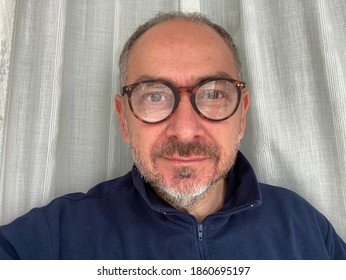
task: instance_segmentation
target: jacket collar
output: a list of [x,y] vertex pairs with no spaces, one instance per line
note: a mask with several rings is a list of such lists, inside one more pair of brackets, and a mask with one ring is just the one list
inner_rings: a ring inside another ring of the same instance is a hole
[[[228,190],[223,208],[217,213],[236,212],[257,206],[259,206],[262,202],[262,197],[259,185],[253,169],[252,167],[243,154],[239,150],[234,167],[229,171],[228,178]],[[133,184],[149,207],[158,212],[179,212],[158,196],[156,194],[151,186],[146,182],[144,180],[136,166],[133,166],[132,175]]]

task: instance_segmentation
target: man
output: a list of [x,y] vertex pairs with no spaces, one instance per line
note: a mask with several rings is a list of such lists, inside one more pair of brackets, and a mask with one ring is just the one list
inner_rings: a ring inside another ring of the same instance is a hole
[[98,185],[85,194],[70,194],[55,200],[45,207],[32,211],[0,229],[0,258],[43,259],[346,259],[346,245],[335,232],[330,223],[301,197],[287,190],[258,183],[250,165],[238,150],[239,142],[243,136],[246,122],[246,113],[249,106],[249,94],[241,80],[239,59],[231,38],[223,29],[199,15],[187,15],[180,13],[160,14],[139,28],[125,45],[120,62],[122,94],[115,97],[115,107],[118,114],[124,139],[131,147],[135,163],[133,170],[123,177]]

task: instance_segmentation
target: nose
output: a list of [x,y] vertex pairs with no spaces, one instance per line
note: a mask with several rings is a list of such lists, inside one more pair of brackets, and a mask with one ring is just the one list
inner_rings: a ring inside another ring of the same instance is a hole
[[180,100],[179,104],[177,108],[170,119],[168,120],[167,131],[167,136],[170,138],[175,138],[183,143],[188,143],[194,140],[198,140],[200,138],[204,135],[204,130],[202,125],[202,121],[203,121],[193,107],[190,100],[190,94],[186,93],[180,93]]

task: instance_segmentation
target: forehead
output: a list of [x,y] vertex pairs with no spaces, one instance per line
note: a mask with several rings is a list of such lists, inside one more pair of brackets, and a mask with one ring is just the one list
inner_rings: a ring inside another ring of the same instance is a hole
[[137,39],[129,53],[127,69],[128,68],[127,82],[133,82],[140,76],[146,75],[156,77],[165,76],[177,81],[187,80],[201,76],[212,76],[219,72],[227,73],[230,77],[237,78],[237,69],[233,53],[230,48],[221,36],[213,29],[209,26],[203,23],[199,23],[183,20],[172,20],[170,21],[161,23],[148,30]]

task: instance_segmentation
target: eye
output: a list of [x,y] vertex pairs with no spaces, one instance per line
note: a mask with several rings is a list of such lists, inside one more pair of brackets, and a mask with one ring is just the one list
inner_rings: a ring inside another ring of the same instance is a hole
[[201,92],[199,96],[200,99],[211,100],[215,100],[225,98],[226,94],[224,91],[214,90],[206,90],[202,92]]
[[214,91],[207,92],[209,93],[207,94],[209,99],[217,99],[224,98],[225,94],[226,93],[222,92],[214,90]]
[[144,100],[147,102],[151,102],[155,103],[158,102],[162,102],[166,100],[167,100],[167,94],[163,92],[148,92],[150,93],[146,93],[143,97],[143,101]]

